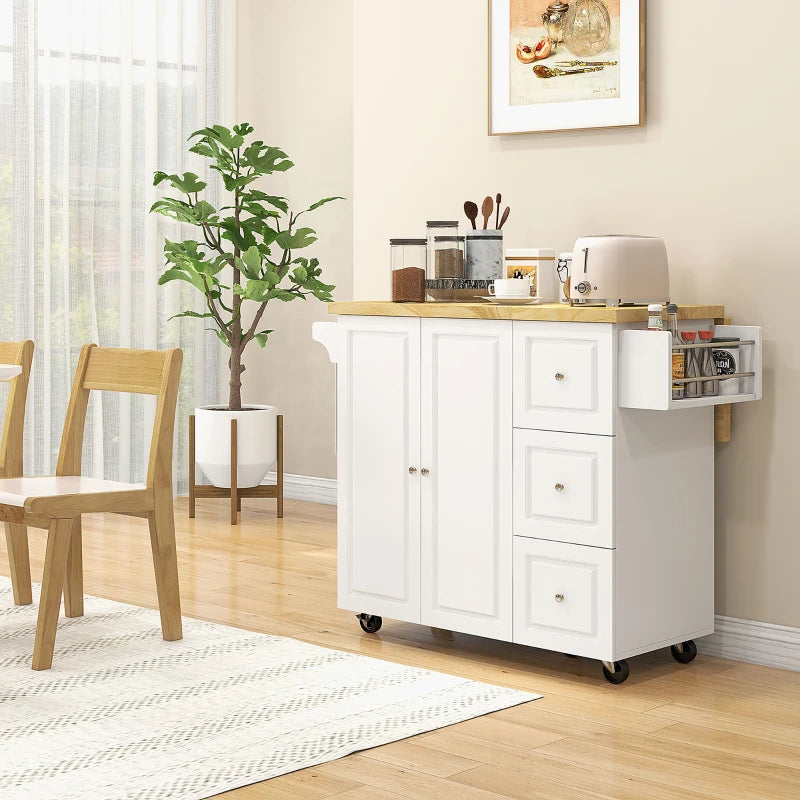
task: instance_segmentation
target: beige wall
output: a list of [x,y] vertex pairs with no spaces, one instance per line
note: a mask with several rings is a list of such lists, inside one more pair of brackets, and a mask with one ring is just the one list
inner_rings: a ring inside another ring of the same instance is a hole
[[800,26],[800,6],[787,3],[770,28],[769,40],[744,54],[741,16],[724,0],[693,4],[654,0],[648,3],[648,122],[644,128],[502,137],[487,137],[487,0],[406,0],[402,3],[355,0],[354,41],[354,232],[355,296],[363,299],[387,296],[387,240],[392,236],[422,236],[426,218],[462,217],[462,201],[501,191],[513,210],[507,228],[507,246],[540,246],[570,249],[577,235],[602,232],[631,232],[664,236],[669,246],[674,298],[679,302],[722,302],[736,321],[763,325],[765,338],[765,400],[734,410],[733,442],[717,449],[717,611],[726,615],[800,626],[800,491],[795,487],[800,377],[794,297],[798,258],[798,125],[794,33]]
[[[304,253],[317,256],[324,268],[323,279],[338,286],[334,297],[349,298],[352,290],[352,0],[238,0],[237,119],[253,123],[260,138],[285,150],[297,166],[268,182],[271,190],[289,197],[298,210],[325,196],[342,195],[348,197],[306,216],[307,223],[318,231],[320,241]],[[335,478],[334,433],[334,370],[323,347],[311,340],[311,322],[327,317],[326,306],[313,299],[270,304],[264,326],[276,330],[264,351],[251,344],[243,380],[245,401],[274,404],[286,417],[286,470],[292,473]]]

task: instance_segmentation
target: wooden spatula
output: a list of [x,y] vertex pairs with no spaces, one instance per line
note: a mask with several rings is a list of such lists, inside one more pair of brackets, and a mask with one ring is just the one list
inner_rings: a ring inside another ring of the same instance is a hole
[[484,221],[483,229],[486,230],[488,226],[488,221],[492,216],[494,209],[494,201],[491,196],[487,196],[484,200],[482,206],[481,211]]
[[478,215],[478,208],[477,204],[471,201],[466,201],[464,204],[464,210],[467,217],[472,224],[472,229],[475,230],[477,229],[476,222]]

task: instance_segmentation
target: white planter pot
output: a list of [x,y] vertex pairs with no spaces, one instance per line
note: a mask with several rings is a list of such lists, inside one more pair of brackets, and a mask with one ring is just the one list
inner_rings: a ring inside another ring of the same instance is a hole
[[250,405],[241,411],[220,410],[219,406],[206,406],[195,409],[195,451],[196,463],[215,487],[229,488],[231,471],[230,458],[231,446],[230,435],[232,418],[237,420],[237,487],[242,488],[258,486],[277,460],[277,412],[274,406]]

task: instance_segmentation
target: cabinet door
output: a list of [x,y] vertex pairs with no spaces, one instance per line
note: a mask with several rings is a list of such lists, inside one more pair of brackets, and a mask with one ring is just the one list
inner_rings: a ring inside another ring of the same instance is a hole
[[338,601],[341,608],[419,623],[419,527],[420,521],[419,430],[420,323],[418,319],[349,317],[340,321],[345,331],[338,377]]
[[422,475],[421,593],[422,599],[421,620],[423,624],[508,640],[511,634],[512,533],[511,528],[512,491],[511,474],[512,452],[511,321],[447,320],[422,320],[422,449],[421,466],[430,472]]

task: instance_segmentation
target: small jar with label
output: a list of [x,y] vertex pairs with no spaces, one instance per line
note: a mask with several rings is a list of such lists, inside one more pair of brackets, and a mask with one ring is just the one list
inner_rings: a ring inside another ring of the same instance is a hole
[[427,244],[426,239],[390,239],[391,276],[392,288],[391,294],[393,302],[425,302],[425,282],[427,255]]
[[655,331],[663,331],[663,323],[662,308],[661,304],[650,304],[648,307],[648,330]]

